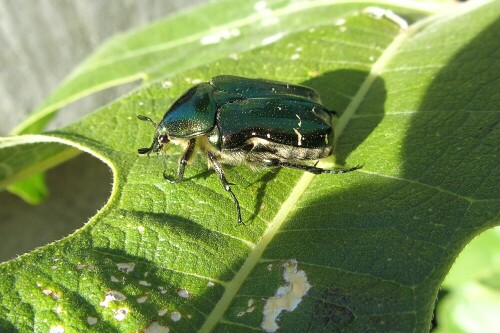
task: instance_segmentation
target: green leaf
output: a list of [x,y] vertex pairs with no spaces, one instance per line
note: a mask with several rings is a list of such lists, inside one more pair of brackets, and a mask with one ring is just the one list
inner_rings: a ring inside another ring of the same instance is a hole
[[[68,127],[45,134],[0,139],[1,178],[4,183],[28,170],[42,169],[68,158],[61,143],[91,153],[106,162],[114,172],[113,190],[109,202],[85,226],[67,238],[0,265],[0,327],[4,330],[47,331],[60,325],[66,331],[133,332],[160,324],[178,332],[200,331],[243,332],[278,326],[283,331],[428,331],[438,288],[455,258],[469,240],[482,231],[498,224],[500,207],[498,159],[499,123],[496,64],[498,21],[495,1],[478,1],[443,9],[440,13],[420,19],[406,29],[404,20],[396,14],[357,3],[320,1],[293,12],[297,3],[282,7],[280,20],[295,27],[270,44],[248,50],[238,48],[239,39],[247,45],[250,27],[224,45],[238,55],[210,58],[167,75],[162,78]],[[187,169],[187,179],[178,185],[163,182],[162,171],[175,173],[179,149],[171,148],[165,158],[147,158],[136,155],[136,149],[150,144],[153,129],[136,119],[136,114],[145,114],[158,121],[172,101],[193,84],[223,73],[274,79],[306,85],[318,90],[325,105],[341,114],[336,123],[336,163],[350,165],[364,163],[363,170],[343,175],[313,175],[293,170],[251,170],[243,165],[226,169],[241,204],[246,226],[238,226],[232,200],[202,161]],[[421,16],[420,3],[410,2],[397,12],[408,18]],[[294,300],[297,306],[278,313],[276,322],[271,311],[276,304]],[[273,299],[281,286],[285,297]],[[287,294],[286,285],[293,286],[293,294]],[[304,25],[295,24],[304,17]]]
[[483,233],[468,244],[457,259],[443,283],[445,293],[439,300],[436,313],[438,325],[435,333],[456,332],[468,332],[472,331],[485,332],[494,332],[498,326],[498,314],[500,310],[500,262],[497,257],[500,252],[500,228],[496,227]]

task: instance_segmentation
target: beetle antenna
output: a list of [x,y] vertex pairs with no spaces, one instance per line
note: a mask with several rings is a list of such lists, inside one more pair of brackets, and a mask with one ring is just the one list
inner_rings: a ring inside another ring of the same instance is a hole
[[151,118],[141,115],[137,115],[137,118],[140,120],[145,121],[149,121],[156,129],[157,125]]

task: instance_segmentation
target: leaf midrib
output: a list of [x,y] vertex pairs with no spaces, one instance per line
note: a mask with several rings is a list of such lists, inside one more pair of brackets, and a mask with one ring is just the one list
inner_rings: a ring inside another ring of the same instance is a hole
[[[310,173],[304,173],[295,186],[279,210],[259,241],[253,249],[244,263],[234,277],[227,285],[223,295],[212,311],[207,317],[206,321],[200,329],[200,332],[211,332],[216,325],[222,320],[224,314],[230,305],[236,294],[259,261],[267,247],[289,215],[297,204],[303,194],[314,179],[315,175]],[[420,29],[420,22],[408,29],[402,30],[395,37],[393,41],[386,49],[372,67],[368,75],[338,121],[337,125],[335,129],[336,141],[339,139],[347,125],[354,115],[373,83],[404,42]]]

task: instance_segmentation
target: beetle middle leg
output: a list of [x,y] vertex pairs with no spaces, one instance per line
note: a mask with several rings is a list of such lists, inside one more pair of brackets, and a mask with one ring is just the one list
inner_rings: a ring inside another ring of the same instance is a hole
[[236,206],[238,217],[238,224],[244,224],[241,217],[241,211],[239,202],[234,194],[231,189],[230,184],[225,177],[225,173],[221,165],[214,154],[209,151],[206,152],[208,158],[213,166],[215,171],[217,174],[225,190],[231,195]]
[[190,139],[187,148],[186,148],[182,157],[179,163],[178,174],[177,179],[173,179],[166,175],[166,173],[163,174],[164,179],[171,183],[177,183],[182,181],[184,174],[185,168],[188,162],[191,158],[194,151],[194,149],[196,145],[196,139]]
[[322,169],[315,166],[289,162],[276,159],[272,159],[274,160],[270,160],[265,164],[268,166],[278,166],[298,169],[306,171],[315,174],[329,173],[330,174],[337,174],[346,173],[357,170],[362,168],[362,166],[358,165],[354,167],[345,169]]

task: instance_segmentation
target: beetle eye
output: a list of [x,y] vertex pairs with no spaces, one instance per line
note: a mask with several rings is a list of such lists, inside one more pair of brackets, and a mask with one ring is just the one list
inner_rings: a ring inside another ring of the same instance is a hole
[[158,138],[158,142],[162,144],[165,144],[169,142],[169,140],[167,136],[168,135],[160,135]]

